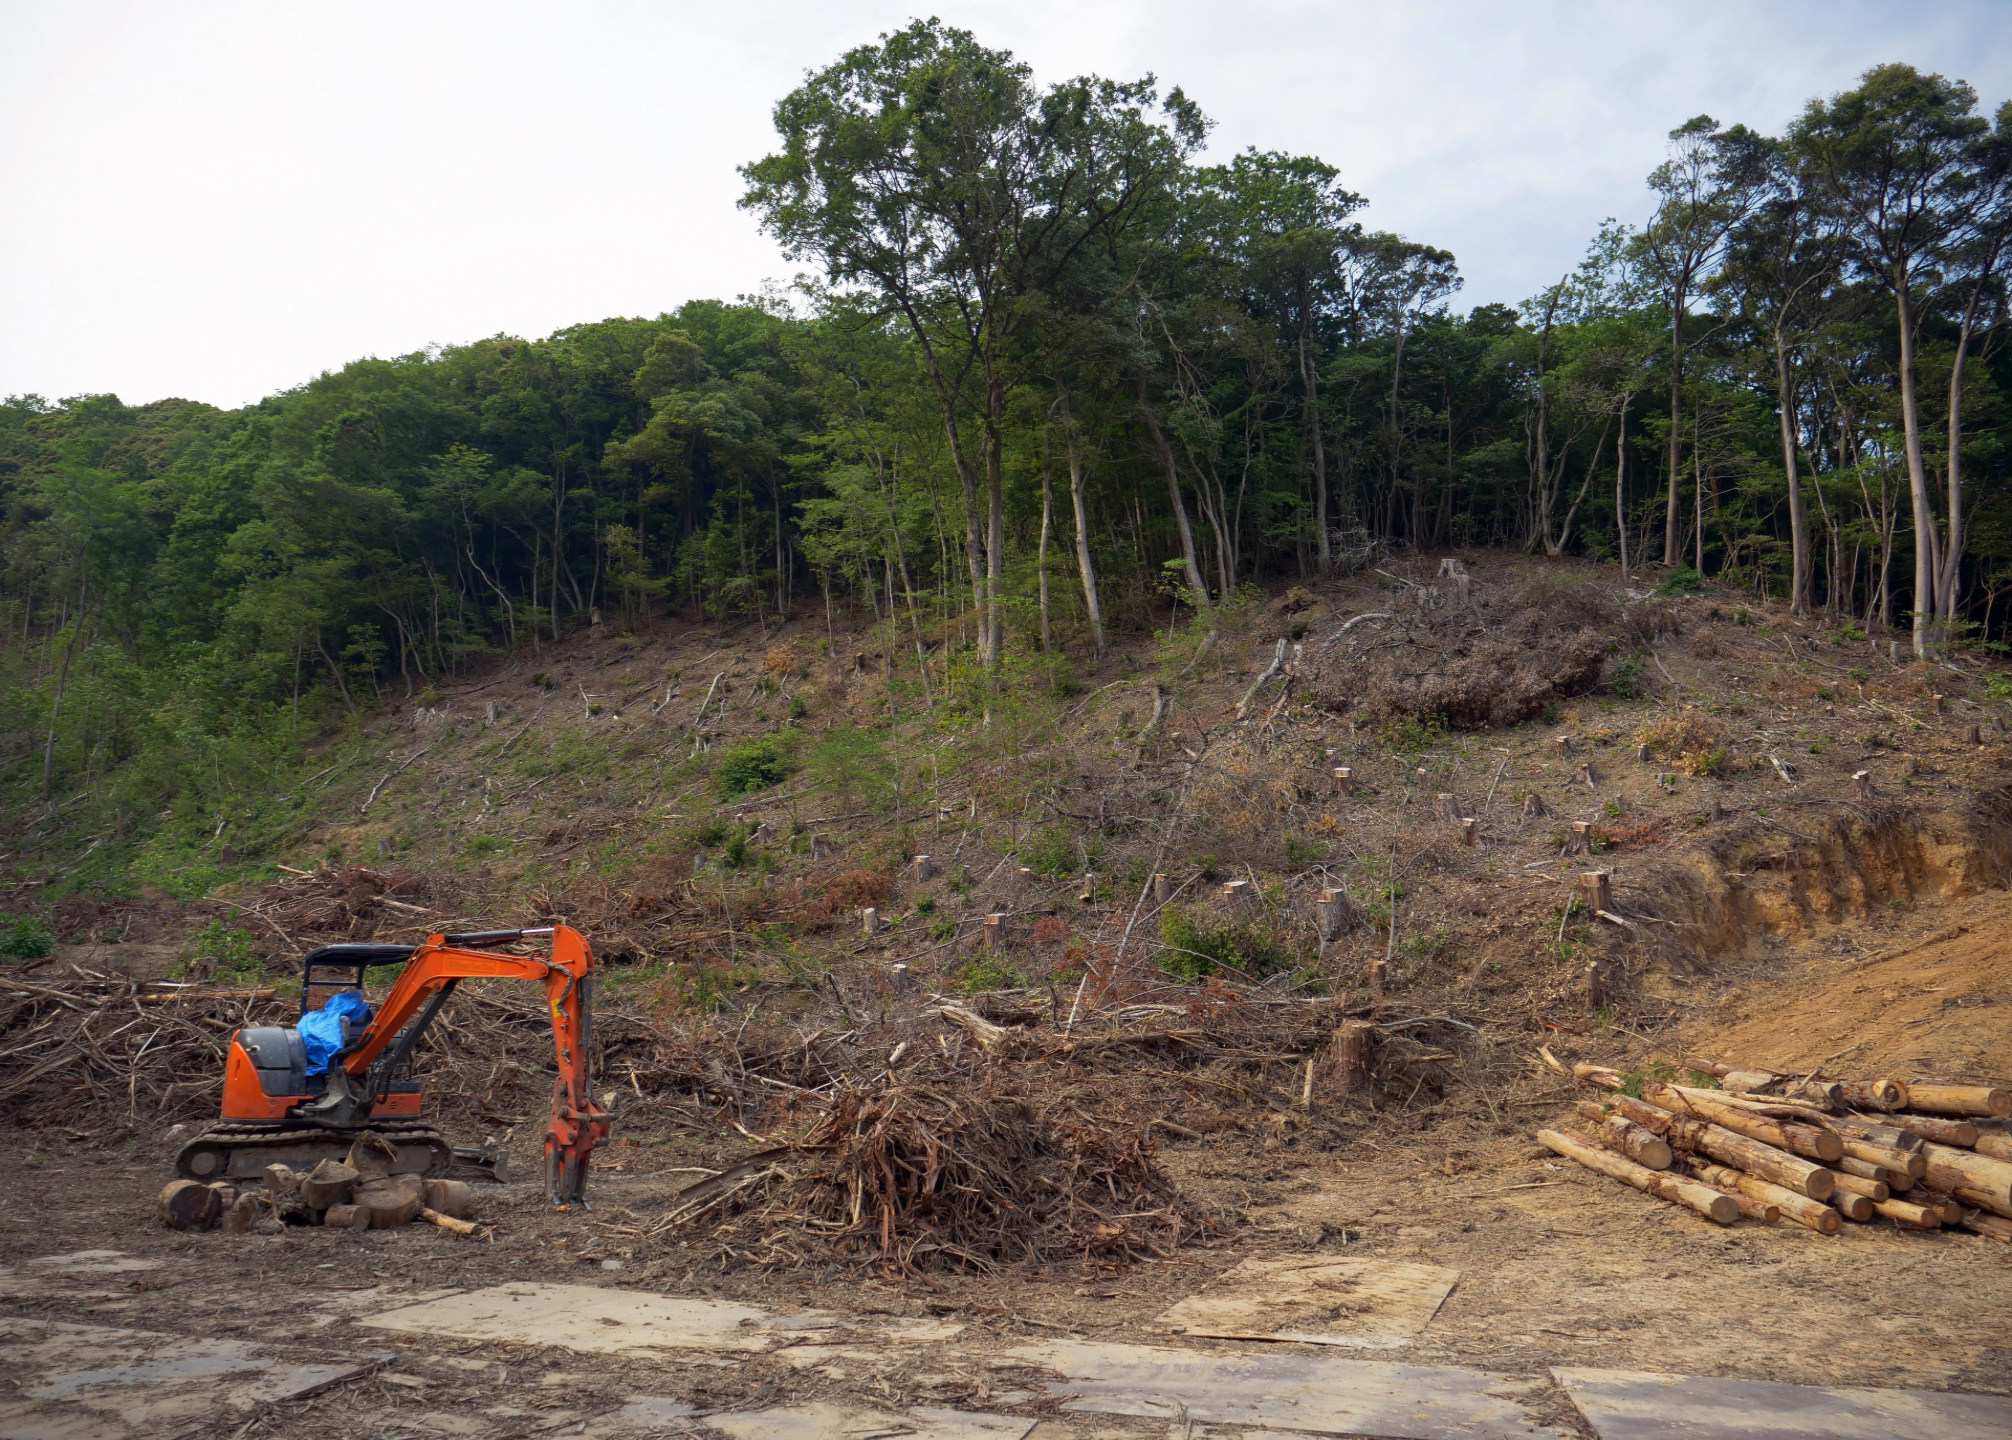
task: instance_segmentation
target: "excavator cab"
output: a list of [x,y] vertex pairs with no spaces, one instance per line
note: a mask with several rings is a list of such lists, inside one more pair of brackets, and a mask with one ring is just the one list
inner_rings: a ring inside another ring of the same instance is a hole
[[[221,1123],[185,1145],[176,1160],[179,1175],[201,1181],[259,1175],[271,1162],[307,1169],[323,1158],[340,1158],[354,1138],[368,1128],[399,1151],[393,1170],[442,1175],[457,1156],[446,1138],[419,1120],[421,1094],[410,1067],[418,1043],[462,979],[513,978],[539,981],[545,988],[559,1067],[545,1150],[548,1195],[559,1205],[583,1199],[588,1154],[608,1133],[608,1113],[593,1101],[590,1078],[592,957],[583,937],[568,926],[430,936],[421,946],[349,943],[318,947],[303,962],[301,1008],[296,1026],[249,1026],[233,1035],[226,1056]],[[371,966],[403,964],[400,975],[374,1013],[362,998],[364,974]],[[550,936],[550,959],[474,947]]]

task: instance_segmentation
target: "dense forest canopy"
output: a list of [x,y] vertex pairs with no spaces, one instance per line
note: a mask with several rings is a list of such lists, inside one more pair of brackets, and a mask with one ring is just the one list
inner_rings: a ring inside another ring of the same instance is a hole
[[2003,640],[2012,569],[2005,263],[2012,223],[2012,103],[1988,113],[1967,85],[1892,64],[1809,106],[1780,137],[1699,117],[1680,124],[1648,182],[1640,225],[1611,221],[1526,304],[1459,309],[1455,256],[1363,225],[1343,172],[1317,158],[1255,150],[1203,164],[1208,122],[1183,92],[1089,76],[1045,86],[1017,59],[932,20],[851,51],[776,105],[777,149],[745,166],[745,205],[808,273],[795,290],[353,364],[236,412],[182,400],[13,397],[0,406],[0,613],[7,621],[0,740],[21,823],[89,815],[105,835],[217,811],[226,789],[288,774],[305,746],[385,695],[419,696],[505,648],[535,648],[593,622],[619,630],[671,611],[772,622],[848,605],[886,626],[920,682],[985,687],[1011,657],[1070,653],[1094,666],[1113,627],[1210,619],[1245,586],[1359,568],[1375,552],[1487,545],[1614,560],[1646,584],[1721,576],[1843,625],[1902,629],[1916,653]]

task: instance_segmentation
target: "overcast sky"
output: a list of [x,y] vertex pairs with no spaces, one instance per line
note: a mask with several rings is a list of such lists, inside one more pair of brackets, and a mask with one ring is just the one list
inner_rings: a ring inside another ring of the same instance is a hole
[[506,332],[529,336],[613,315],[653,315],[690,298],[742,294],[793,272],[741,210],[736,166],[771,147],[770,106],[807,71],[915,15],[935,13],[1028,60],[1042,80],[1090,71],[1182,85],[1216,122],[1214,155],[1252,146],[1320,154],[1372,201],[1368,223],[1455,251],[1467,283],[1456,303],[1517,302],[1572,264],[1603,217],[1643,218],[1643,175],[1661,159],[1667,130],[1699,112],[1778,130],[1810,96],[1845,88],[1870,64],[1897,59],[1971,81],[1988,109],[2012,95],[2012,8],[2002,0],[1693,0],[1677,4],[1400,0],[1020,0],[1016,3],[588,3],[176,3],[172,0],[0,0],[0,394],[115,392],[134,403],[173,395],[238,406],[366,354],[389,355]]

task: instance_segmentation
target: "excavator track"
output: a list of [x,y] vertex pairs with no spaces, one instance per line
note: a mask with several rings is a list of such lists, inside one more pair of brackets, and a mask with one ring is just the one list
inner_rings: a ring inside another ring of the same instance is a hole
[[322,1159],[343,1160],[354,1140],[368,1129],[395,1145],[400,1156],[393,1173],[417,1173],[433,1179],[444,1176],[455,1161],[454,1148],[445,1136],[428,1125],[413,1121],[381,1120],[347,1128],[259,1123],[224,1123],[188,1141],[176,1155],[175,1170],[179,1177],[205,1182],[260,1177],[268,1164],[281,1163],[295,1170],[310,1169]]

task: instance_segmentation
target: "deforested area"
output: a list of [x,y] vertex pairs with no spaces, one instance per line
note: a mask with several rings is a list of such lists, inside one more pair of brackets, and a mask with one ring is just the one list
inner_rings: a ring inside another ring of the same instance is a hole
[[[1196,100],[1155,80],[1046,82],[969,33],[929,19],[812,69],[776,109],[774,150],[741,169],[743,208],[810,278],[796,289],[353,363],[243,409],[99,396],[0,403],[0,1115],[15,1155],[0,1214],[0,1359],[43,1367],[0,1423],[46,1424],[87,1373],[95,1410],[227,1435],[650,1433],[1084,1440],[1165,1433],[1598,1436],[1612,1386],[1680,1380],[1952,1397],[1996,1417],[2012,1367],[2001,1324],[2012,1245],[2012,668],[2006,657],[2008,115],[1951,77],[1883,64],[1768,134],[1701,116],[1673,130],[1635,222],[1611,222],[1526,303],[1457,305],[1462,273],[1447,250],[1369,228],[1344,172],[1308,155],[1212,152]],[[1866,136],[1901,137],[1937,225],[1893,231]],[[187,1367],[235,1377],[231,1397],[119,1410],[116,1396]]]

